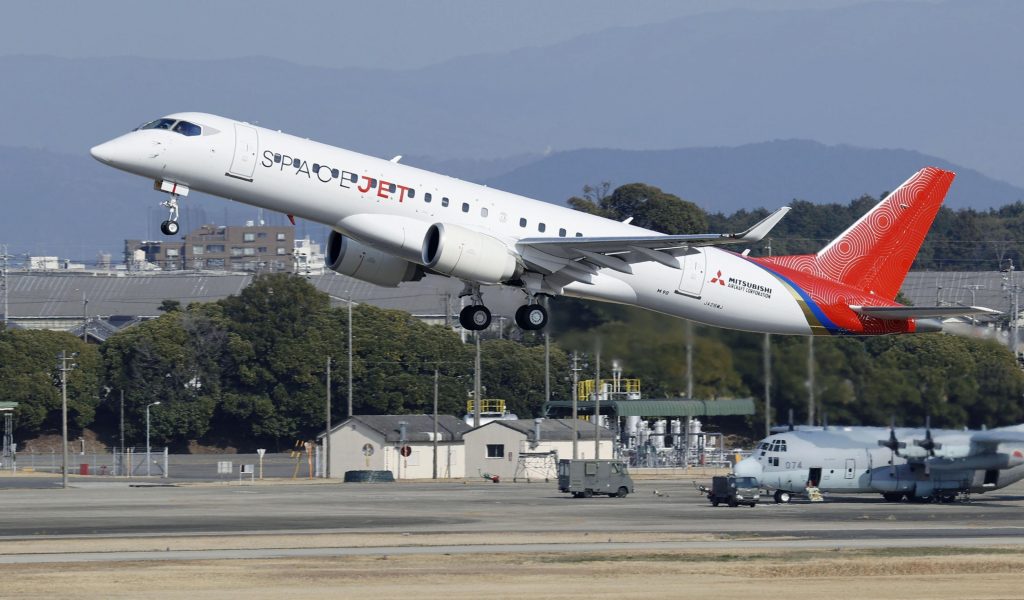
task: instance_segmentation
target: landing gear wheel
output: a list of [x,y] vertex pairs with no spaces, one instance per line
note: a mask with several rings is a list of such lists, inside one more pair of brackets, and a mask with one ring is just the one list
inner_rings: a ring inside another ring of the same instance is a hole
[[774,499],[775,503],[789,503],[791,499],[791,495],[789,492],[781,490],[776,490],[774,494]]
[[166,235],[176,235],[179,231],[179,225],[177,221],[171,220],[166,220],[161,223],[160,229],[162,233]]
[[465,329],[473,331],[478,331],[487,329],[491,322],[491,313],[484,305],[472,305],[461,309],[459,317],[460,325]]
[[518,326],[524,330],[531,331],[543,329],[546,325],[548,320],[548,315],[546,310],[541,304],[530,304],[519,307],[515,314],[515,320]]

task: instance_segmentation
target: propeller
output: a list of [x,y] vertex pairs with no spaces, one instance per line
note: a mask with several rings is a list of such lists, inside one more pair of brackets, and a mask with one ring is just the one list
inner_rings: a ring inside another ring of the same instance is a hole
[[934,457],[935,455],[935,450],[942,448],[942,444],[934,441],[930,428],[930,416],[926,416],[926,422],[925,429],[926,427],[925,438],[922,440],[914,440],[914,444],[922,448],[927,452],[929,456]]
[[[942,444],[934,441],[930,427],[930,415],[926,415],[925,426],[926,431],[924,440],[914,440],[914,444],[924,449],[927,453],[928,457],[935,457],[935,450],[942,448]],[[927,460],[924,462],[925,472],[925,476],[930,476],[930,472],[931,462]]]
[[898,441],[895,431],[895,418],[893,418],[891,422],[889,436],[887,440],[878,440],[878,446],[889,448],[891,452],[890,463],[892,476],[895,476],[896,468],[894,457],[900,456],[899,450],[906,447],[906,443]]

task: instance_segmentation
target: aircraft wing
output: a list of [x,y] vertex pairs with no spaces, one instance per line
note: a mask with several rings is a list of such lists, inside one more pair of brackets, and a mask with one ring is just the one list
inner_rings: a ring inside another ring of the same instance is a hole
[[1008,430],[994,429],[973,434],[970,439],[972,443],[989,446],[994,446],[1003,443],[1017,443],[1024,444],[1024,431],[1018,430]]
[[900,306],[886,307],[849,305],[853,311],[863,315],[882,319],[895,320],[903,320],[911,318],[944,318],[960,316],[981,315],[993,316],[1003,313],[999,311],[983,307],[967,306],[936,306],[932,307],[912,306]]
[[681,268],[675,257],[693,247],[754,243],[762,239],[789,211],[791,207],[782,207],[754,226],[740,233],[627,236],[545,238],[525,238],[518,241],[516,246],[524,260],[533,268],[549,274],[563,272],[572,279],[585,281],[600,268],[608,268],[627,273],[631,272],[630,263],[653,261],[675,268]]

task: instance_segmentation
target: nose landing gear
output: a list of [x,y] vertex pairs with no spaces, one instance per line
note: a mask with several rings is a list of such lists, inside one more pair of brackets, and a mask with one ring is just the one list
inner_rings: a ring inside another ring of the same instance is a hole
[[162,222],[160,228],[162,233],[166,235],[176,235],[180,229],[178,222],[179,212],[179,198],[187,196],[189,191],[189,187],[183,184],[167,181],[156,181],[154,187],[155,189],[168,193],[168,198],[159,204],[169,210],[169,215],[168,219]]
[[178,222],[179,211],[178,196],[172,193],[168,200],[161,202],[161,206],[169,208],[169,218],[161,223],[160,229],[163,234],[168,235],[176,235],[180,230]]

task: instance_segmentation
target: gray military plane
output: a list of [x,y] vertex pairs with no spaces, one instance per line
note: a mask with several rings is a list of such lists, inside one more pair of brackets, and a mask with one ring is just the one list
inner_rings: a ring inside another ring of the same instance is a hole
[[820,491],[849,494],[862,493],[880,493],[886,501],[897,502],[904,500],[949,502],[973,493],[981,493],[1005,487],[1024,478],[1024,424],[982,431],[956,430],[932,430],[927,424],[925,428],[843,427],[794,427],[769,436],[757,445],[753,455],[737,463],[734,468],[735,475],[757,478],[762,488],[773,492],[777,503],[789,502],[793,494],[806,492],[809,487],[817,487]]

